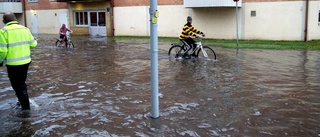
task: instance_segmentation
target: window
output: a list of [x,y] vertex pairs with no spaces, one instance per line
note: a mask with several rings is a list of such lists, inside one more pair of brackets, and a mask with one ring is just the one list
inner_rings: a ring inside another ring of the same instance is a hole
[[74,17],[74,25],[79,26],[89,25],[88,24],[88,12],[75,12]]
[[38,0],[28,0],[28,2],[38,2]]
[[91,26],[98,26],[97,17],[97,12],[90,12],[90,22]]
[[101,26],[106,26],[105,13],[106,12],[98,12],[99,15],[98,22],[99,20],[98,25]]
[[319,9],[318,21],[320,24],[320,11]]
[[252,10],[254,11],[251,11],[251,17],[256,17],[256,11]]

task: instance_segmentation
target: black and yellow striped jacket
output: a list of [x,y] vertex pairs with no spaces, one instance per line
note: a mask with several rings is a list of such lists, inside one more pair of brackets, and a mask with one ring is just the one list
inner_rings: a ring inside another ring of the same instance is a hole
[[179,38],[180,39],[186,39],[192,36],[196,36],[196,34],[202,34],[204,33],[198,30],[190,24],[189,25],[188,23],[184,25],[182,32]]

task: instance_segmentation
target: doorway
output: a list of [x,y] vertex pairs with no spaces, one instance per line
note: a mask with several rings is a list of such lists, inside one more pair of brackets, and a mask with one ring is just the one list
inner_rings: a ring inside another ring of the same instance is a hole
[[69,28],[68,21],[68,16],[67,12],[61,12],[63,13],[59,13],[59,20],[60,26],[59,27],[63,26],[61,25],[64,24],[65,24],[67,28]]
[[92,35],[107,36],[106,31],[106,15],[105,11],[91,11],[89,15],[90,15],[89,20],[90,18],[90,22],[89,29],[90,35]]
[[36,14],[32,14],[31,17],[31,30],[32,34],[38,34],[38,24],[37,15]]

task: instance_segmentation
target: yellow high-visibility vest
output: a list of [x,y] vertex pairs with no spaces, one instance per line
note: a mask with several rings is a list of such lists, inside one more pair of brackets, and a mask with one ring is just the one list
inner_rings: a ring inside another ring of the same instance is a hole
[[0,30],[0,62],[2,62],[5,60],[7,65],[13,66],[18,65],[23,65],[31,62],[30,49],[36,47],[37,43],[37,42],[34,38],[29,29],[21,25],[19,25],[17,21],[13,21],[8,23],[1,29]]

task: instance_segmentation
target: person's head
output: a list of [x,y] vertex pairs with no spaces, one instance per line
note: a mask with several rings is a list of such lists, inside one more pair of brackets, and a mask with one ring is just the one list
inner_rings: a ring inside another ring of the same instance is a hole
[[3,16],[3,23],[6,24],[9,22],[13,21],[17,21],[17,20],[15,16],[12,12],[6,12]]
[[64,25],[63,23],[61,28],[65,28],[66,27],[65,24]]
[[193,17],[189,16],[187,18],[187,23],[192,24],[192,18]]

